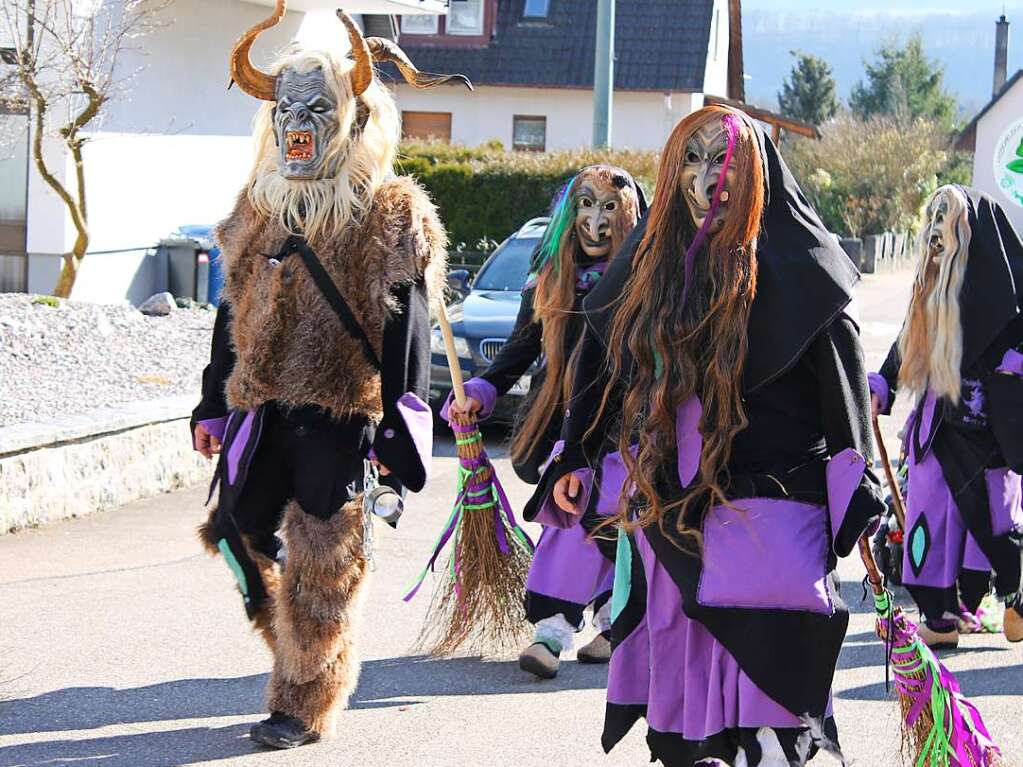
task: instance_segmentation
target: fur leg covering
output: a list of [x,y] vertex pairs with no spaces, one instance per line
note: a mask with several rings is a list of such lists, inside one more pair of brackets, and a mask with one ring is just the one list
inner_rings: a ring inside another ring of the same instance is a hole
[[284,712],[300,719],[312,730],[324,736],[332,735],[336,710],[345,706],[358,680],[359,662],[354,645],[354,625],[359,611],[358,602],[367,567],[363,549],[363,511],[361,495],[357,500],[346,504],[331,519],[323,520],[305,513],[294,501],[286,509],[283,528],[288,554],[275,605],[274,624],[277,646],[268,695],[268,710]]
[[[242,539],[247,553],[257,567],[267,593],[267,599],[251,620],[254,629],[260,633],[270,650],[274,652],[276,644],[273,626],[274,603],[279,590],[280,576],[280,569],[276,561],[254,549],[247,537],[243,535]],[[219,537],[215,530],[214,519],[217,509],[214,505],[206,522],[199,526],[197,531],[200,542],[208,553],[213,557],[221,553],[218,547]]]

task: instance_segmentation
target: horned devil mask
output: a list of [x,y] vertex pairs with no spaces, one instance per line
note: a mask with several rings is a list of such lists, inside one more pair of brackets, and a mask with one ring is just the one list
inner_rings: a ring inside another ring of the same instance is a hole
[[347,156],[343,144],[356,137],[365,125],[371,105],[366,93],[375,83],[374,62],[394,62],[406,82],[418,88],[427,88],[454,80],[473,88],[464,75],[441,75],[419,72],[406,55],[395,43],[380,37],[364,38],[354,20],[341,9],[336,14],[347,29],[352,67],[344,71],[333,65],[330,55],[290,55],[275,74],[266,74],[251,63],[250,50],[260,34],[280,23],[286,13],[286,0],[277,0],[273,15],[248,31],[236,44],[231,61],[231,77],[248,95],[274,103],[273,128],[279,153],[279,172],[282,177],[296,182],[334,176]]

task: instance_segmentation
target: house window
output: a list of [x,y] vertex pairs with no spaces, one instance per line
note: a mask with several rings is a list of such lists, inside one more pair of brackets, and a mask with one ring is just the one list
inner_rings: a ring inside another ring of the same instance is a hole
[[402,139],[425,140],[439,140],[449,144],[451,139],[452,113],[434,112],[402,111]]
[[525,6],[523,16],[526,18],[545,18],[548,16],[550,0],[525,0]]
[[513,149],[520,151],[530,151],[543,152],[546,148],[546,126],[547,122],[545,116],[521,116],[515,115],[513,119]]
[[449,8],[449,12],[446,21],[446,32],[450,35],[483,36],[484,8],[484,0],[452,0]]
[[417,15],[404,15],[401,19],[401,34],[408,34],[417,35],[426,34],[438,34],[438,15]]

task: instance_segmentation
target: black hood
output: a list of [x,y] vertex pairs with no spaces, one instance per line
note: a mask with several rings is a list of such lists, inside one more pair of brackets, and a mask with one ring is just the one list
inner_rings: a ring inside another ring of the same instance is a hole
[[[765,167],[766,205],[763,226],[757,249],[758,272],[755,298],[752,306],[748,330],[749,343],[743,381],[745,392],[751,393],[776,379],[794,365],[817,334],[837,317],[851,301],[859,275],[857,268],[824,225],[805,197],[774,144],[757,123],[753,123]],[[631,274],[633,257],[645,234],[647,220],[645,216],[623,246],[623,253],[612,260],[607,272],[583,303],[588,322],[600,338],[607,337],[617,297],[621,295]],[[684,265],[679,257],[679,287],[681,291]]]
[[1021,310],[1021,287],[1023,283],[1023,245],[1001,205],[986,194],[972,188],[962,188],[969,201],[969,220],[971,236],[966,272],[960,296],[960,315],[962,319],[963,353],[961,370],[965,372],[975,364],[1009,323],[1017,317]]

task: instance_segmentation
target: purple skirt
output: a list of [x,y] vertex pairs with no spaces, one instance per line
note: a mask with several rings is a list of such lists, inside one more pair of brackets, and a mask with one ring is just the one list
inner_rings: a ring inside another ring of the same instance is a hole
[[649,727],[661,733],[677,733],[687,740],[700,741],[729,728],[798,728],[805,725],[800,719],[770,698],[749,679],[732,656],[703,625],[686,617],[679,588],[665,569],[657,560],[644,535],[634,537],[641,560],[647,584],[647,610],[642,622],[614,649],[609,670],[608,702],[614,705],[643,707]]

